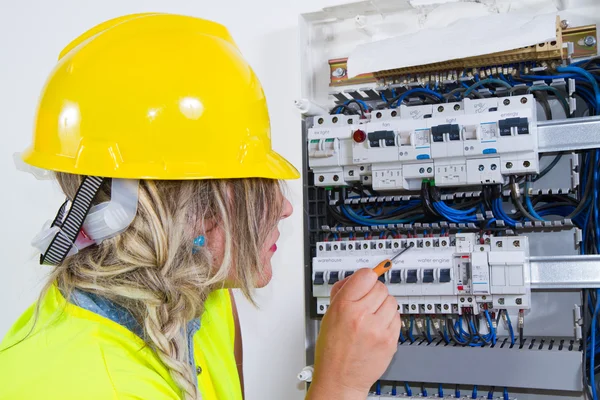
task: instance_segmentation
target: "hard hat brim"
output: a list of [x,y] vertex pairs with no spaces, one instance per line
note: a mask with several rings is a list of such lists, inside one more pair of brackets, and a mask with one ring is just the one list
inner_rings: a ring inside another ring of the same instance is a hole
[[82,165],[72,158],[57,154],[51,155],[45,152],[40,152],[31,147],[22,153],[22,158],[25,163],[38,168],[59,172],[81,175],[100,176],[110,178],[133,179],[166,180],[222,179],[251,178],[264,178],[282,180],[298,179],[301,175],[292,164],[279,154],[272,150],[267,153],[265,158],[261,161],[241,162],[238,168],[226,168],[220,163],[205,163],[201,161],[197,163],[181,163],[183,164],[157,162],[153,164],[144,163],[140,164],[123,162],[119,161]]

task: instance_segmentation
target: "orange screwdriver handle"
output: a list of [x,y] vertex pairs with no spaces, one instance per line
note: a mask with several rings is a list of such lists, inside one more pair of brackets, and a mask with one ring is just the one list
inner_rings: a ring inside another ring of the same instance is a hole
[[392,264],[391,260],[387,259],[380,262],[375,268],[374,266],[373,270],[378,276],[378,277],[383,275],[383,274],[391,269],[392,265]]

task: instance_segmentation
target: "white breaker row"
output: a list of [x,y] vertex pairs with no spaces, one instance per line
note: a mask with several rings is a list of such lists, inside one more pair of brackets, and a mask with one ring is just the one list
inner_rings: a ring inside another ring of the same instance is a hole
[[315,175],[313,183],[317,186],[346,186],[359,182],[370,185],[377,190],[418,190],[423,179],[435,179],[436,186],[454,186],[504,183],[504,175],[539,173],[536,104],[532,95],[499,98],[477,99],[465,99],[461,102],[430,105],[408,106],[403,105],[398,108],[372,111],[367,117],[340,115],[327,115],[314,117],[314,126],[308,130],[308,162]]
[[359,240],[346,241],[318,242],[316,255],[313,259],[312,289],[317,301],[317,314],[324,314],[329,304],[329,296],[333,285],[361,268],[373,267],[383,260],[392,256],[403,247],[414,246],[393,262],[392,268],[379,279],[387,285],[390,294],[396,297],[403,313],[412,314],[462,314],[464,308],[478,314],[484,305],[490,309],[520,310],[530,308],[530,271],[528,261],[528,238],[524,236],[485,236],[481,241],[473,232],[449,236],[405,239]]

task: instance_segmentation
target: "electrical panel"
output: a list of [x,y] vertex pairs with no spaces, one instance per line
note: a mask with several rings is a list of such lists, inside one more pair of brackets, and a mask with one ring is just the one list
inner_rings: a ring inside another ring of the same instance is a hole
[[[409,17],[401,6],[351,5],[330,8],[303,17],[303,57],[305,98],[296,102],[305,115],[302,138],[304,162],[305,275],[308,321],[307,365],[311,364],[319,320],[328,310],[332,286],[363,268],[371,268],[405,250],[379,279],[398,302],[402,326],[396,355],[368,398],[376,400],[408,398],[471,398],[540,400],[597,398],[592,388],[600,379],[600,361],[594,363],[589,354],[599,348],[600,333],[592,321],[600,314],[596,289],[600,287],[598,229],[600,150],[600,107],[600,68],[594,16],[590,25],[571,26],[566,18],[556,22],[556,39],[510,50],[420,65],[397,65],[390,69],[348,76],[349,60],[339,57],[353,48],[374,41],[369,57],[390,60],[389,53],[376,53],[375,32],[387,37],[393,29],[379,14],[395,20]],[[420,9],[425,19],[431,9]]]

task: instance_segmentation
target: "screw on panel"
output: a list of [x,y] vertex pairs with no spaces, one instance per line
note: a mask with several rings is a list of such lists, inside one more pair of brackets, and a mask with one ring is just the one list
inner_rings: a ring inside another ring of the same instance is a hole
[[349,244],[348,247],[349,250],[353,250],[353,245],[351,244]]
[[432,310],[432,305],[430,304],[428,304],[427,307],[428,310]]
[[416,310],[416,305],[414,304],[412,304],[411,307],[412,310]]
[[318,182],[324,182],[324,178],[325,180],[324,176],[320,175],[322,176],[319,176],[318,180],[320,181]]
[[569,21],[565,19],[563,20],[561,20],[560,25],[562,29],[565,29],[569,27]]
[[323,249],[324,249],[322,245],[319,246],[319,251],[323,251]]
[[444,111],[444,107],[443,106],[439,106],[437,109],[438,112],[442,112]]
[[497,169],[497,165],[495,164],[491,164],[490,169],[493,171]]
[[506,164],[506,168],[509,169],[511,169],[513,167],[513,163],[511,162],[507,162]]
[[510,100],[509,99],[505,99],[503,102],[504,105],[507,106],[510,104]]
[[338,250],[338,245],[334,245],[333,248],[334,250]]
[[528,161],[524,161],[523,164],[524,167],[526,168],[530,167],[531,163]]
[[365,243],[363,246],[363,249],[367,249],[368,248],[368,244]]
[[466,299],[468,300],[467,301],[470,303],[471,303],[473,299],[470,297]]
[[396,117],[397,115],[397,111],[392,111],[391,115],[392,117]]
[[479,165],[478,170],[480,171],[484,171],[485,168],[484,165]]
[[513,240],[513,246],[516,247],[520,247],[520,242],[519,240],[515,240],[514,242]]
[[443,310],[448,310],[449,308],[448,304],[444,304],[443,308],[445,309]]
[[485,244],[488,244],[489,245],[491,241],[490,238],[486,238],[485,240]]
[[333,179],[336,183],[339,179],[339,176],[338,175],[334,175],[333,178]]
[[332,71],[332,76],[336,78],[340,78],[346,75],[346,70],[343,68],[339,67]]
[[348,125],[349,124],[352,124],[353,122],[353,121],[351,118],[347,120]]
[[463,303],[465,302],[465,298],[460,298],[460,302]]
[[447,241],[444,240],[441,242],[442,246],[446,246],[447,245]]
[[381,250],[383,248],[383,244],[381,243],[379,243],[378,246]]
[[496,247],[502,248],[503,244],[503,242],[501,241],[497,241],[496,243]]
[[526,104],[528,100],[526,97],[522,97],[521,100],[520,100],[522,104]]
[[376,114],[376,118],[381,118],[382,117],[382,113],[381,112],[377,112]]
[[366,175],[363,179],[364,181],[368,181],[368,177]]
[[428,247],[432,246],[431,245],[431,244],[428,240],[426,243],[425,241],[425,246]]
[[348,173],[349,176],[354,176],[354,170],[349,170]]
[[593,36],[586,36],[584,39],[584,45],[588,47],[592,47],[592,46],[596,45],[597,41],[595,37]]
[[332,120],[333,123],[337,123],[338,121],[338,117],[333,117]]
[[425,169],[424,168],[420,168],[419,171],[419,173],[423,174],[425,171]]
[[485,300],[488,298],[486,296],[482,296],[482,300],[486,301]]
[[504,302],[504,298],[500,298],[499,300],[498,298],[498,304],[500,305],[504,305],[505,301]]
[[522,298],[517,298],[516,300],[516,304],[519,305],[523,304],[522,303]]
[[323,124],[324,123],[324,119],[323,118],[319,118],[317,122],[319,123],[317,124]]
[[481,252],[485,251],[484,247],[480,247],[480,251],[483,251]]
[[399,247],[399,243],[397,242],[394,243],[394,248],[398,248]]
[[320,305],[319,307],[320,311],[324,311],[324,305]]
[[432,167],[428,167],[427,170],[428,173],[432,173],[433,169],[432,171]]
[[359,170],[360,168],[360,171],[364,171],[365,167],[364,166],[360,166]]
[[456,111],[460,110],[460,104],[455,104],[454,106],[454,110],[456,110]]

